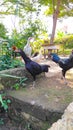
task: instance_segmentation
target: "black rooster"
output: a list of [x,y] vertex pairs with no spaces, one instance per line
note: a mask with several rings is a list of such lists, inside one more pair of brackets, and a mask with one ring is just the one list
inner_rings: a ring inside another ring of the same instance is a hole
[[65,80],[65,78],[66,72],[73,67],[73,57],[71,56],[67,57],[69,58],[63,58],[65,59],[60,58],[57,54],[53,53],[50,54],[52,61],[54,61],[56,64],[57,62],[62,69],[62,75]]
[[41,65],[33,61],[28,57],[26,55],[22,49],[16,49],[15,52],[19,53],[25,62],[25,66],[28,71],[32,76],[34,81],[33,83],[33,87],[34,87],[36,78],[36,75],[38,75],[43,72],[48,72],[48,67],[51,67],[48,65]]

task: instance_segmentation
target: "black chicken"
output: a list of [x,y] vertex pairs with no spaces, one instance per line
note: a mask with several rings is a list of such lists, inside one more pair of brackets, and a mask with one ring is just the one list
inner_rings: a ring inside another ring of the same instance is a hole
[[33,82],[33,86],[34,88],[36,77],[36,75],[38,75],[43,72],[48,72],[48,68],[51,66],[47,65],[41,65],[33,61],[28,57],[26,55],[22,49],[16,49],[15,52],[19,53],[25,62],[25,66],[28,71],[32,76],[34,81]]
[[56,64],[57,62],[62,69],[62,75],[65,80],[65,78],[66,72],[73,67],[73,57],[71,56],[67,58],[61,59],[63,58],[60,58],[57,54],[53,53],[50,54],[52,61],[54,61]]

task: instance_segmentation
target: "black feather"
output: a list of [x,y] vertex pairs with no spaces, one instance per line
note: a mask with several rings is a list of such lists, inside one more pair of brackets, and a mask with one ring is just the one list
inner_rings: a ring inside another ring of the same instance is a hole
[[25,66],[28,71],[32,76],[34,80],[36,79],[36,75],[38,75],[43,72],[48,72],[48,68],[51,66],[47,65],[41,65],[33,61],[27,56],[26,55],[23,50],[19,49],[18,50],[17,52],[20,53],[21,56],[25,62]]
[[52,58],[52,62],[53,60],[54,62],[59,64],[59,65],[62,69],[62,73],[63,77],[65,77],[66,71],[67,71],[73,67],[73,58],[67,57],[69,58],[63,58],[65,59],[60,58],[57,54],[52,53],[50,54]]

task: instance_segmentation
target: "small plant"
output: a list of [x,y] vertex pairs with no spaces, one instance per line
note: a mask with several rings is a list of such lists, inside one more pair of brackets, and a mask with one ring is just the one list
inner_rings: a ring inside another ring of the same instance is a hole
[[[7,114],[8,110],[9,104],[11,104],[11,100],[3,93],[4,94],[0,94],[0,113],[5,113],[6,112]],[[0,118],[0,125],[4,125],[4,119],[2,118]]]
[[16,90],[17,90],[21,87],[19,86],[24,86],[26,84],[24,82],[28,79],[24,77],[23,79],[23,77],[21,78],[20,79],[19,83],[14,84],[13,88]]
[[31,125],[29,122],[25,127],[26,130],[32,130]]
[[20,87],[19,83],[17,83],[13,85],[13,88],[16,90],[18,90]]
[[0,56],[0,71],[12,68],[16,68],[20,66],[24,66],[24,65],[20,60],[11,58],[11,56],[7,55],[4,55]]
[[3,108],[7,113],[8,108],[8,104],[11,103],[10,99],[6,99],[4,95],[0,94],[0,98],[1,108]]
[[3,125],[4,123],[3,119],[1,117],[0,121],[0,125]]
[[17,83],[12,87],[17,90],[21,87],[19,86],[24,86],[26,84],[24,83],[27,79],[27,77],[21,77],[8,74],[0,73],[0,77],[7,77],[12,78],[19,79],[19,83]]

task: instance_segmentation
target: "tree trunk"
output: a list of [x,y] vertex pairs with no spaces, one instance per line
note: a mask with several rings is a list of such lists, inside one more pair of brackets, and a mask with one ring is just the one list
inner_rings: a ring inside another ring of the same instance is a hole
[[[53,27],[52,27],[52,34],[51,33],[50,44],[53,44],[53,41],[54,41],[55,31],[56,30],[57,20],[60,11],[59,12],[60,2],[61,0],[57,0],[57,6],[56,9],[54,8],[54,13],[53,13]],[[54,4],[54,3],[53,3]],[[54,5],[53,5],[54,6]]]

